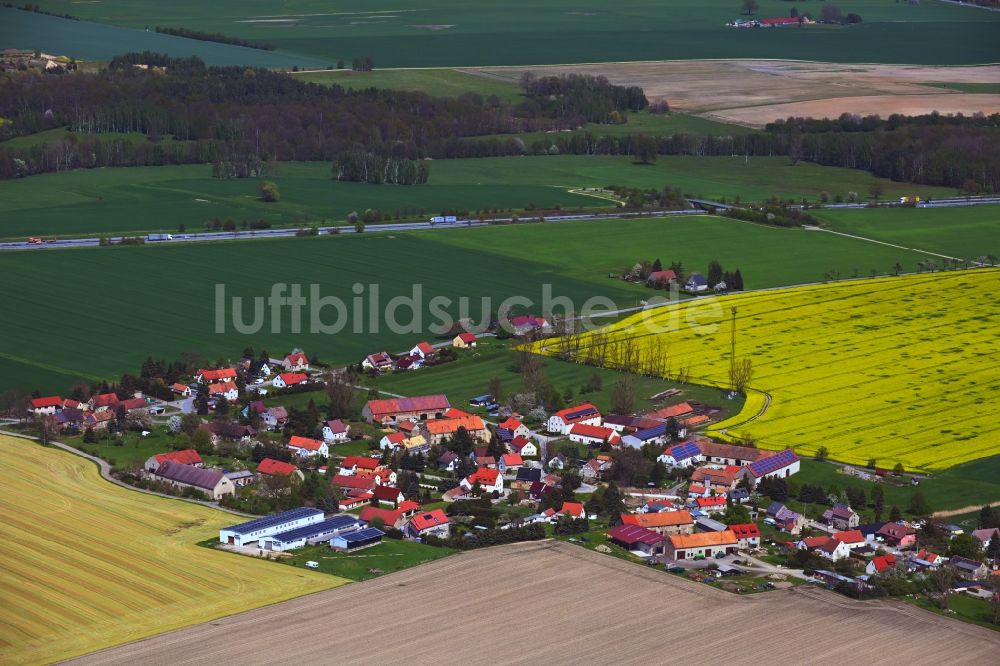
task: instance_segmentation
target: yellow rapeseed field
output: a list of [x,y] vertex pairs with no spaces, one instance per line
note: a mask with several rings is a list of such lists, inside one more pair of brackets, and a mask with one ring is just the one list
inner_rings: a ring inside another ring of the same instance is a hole
[[0,663],[37,663],[62,659],[346,583],[343,579],[199,547],[195,543],[218,534],[218,528],[240,521],[235,516],[193,504],[150,496],[122,488],[101,479],[94,464],[74,455],[15,438],[0,436],[0,607]]
[[[691,382],[729,386],[731,307],[737,307],[736,358],[753,360],[753,373],[747,403],[739,415],[712,428],[713,433],[727,438],[752,437],[762,448],[777,449],[790,446],[807,455],[826,445],[830,458],[860,465],[875,457],[880,468],[902,463],[906,468],[933,470],[1000,453],[1000,412],[995,405],[1000,392],[1000,270],[975,270],[872,279],[708,298],[646,311],[583,338],[583,350],[607,334],[607,366],[631,346],[631,358],[641,357],[652,345],[665,351],[669,377],[688,371]],[[554,344],[546,343],[546,351],[554,353]]]

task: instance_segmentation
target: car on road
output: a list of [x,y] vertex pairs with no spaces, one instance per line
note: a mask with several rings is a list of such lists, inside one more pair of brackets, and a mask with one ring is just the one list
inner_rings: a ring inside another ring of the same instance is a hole
[[26,240],[28,244],[40,244],[44,241],[39,237],[30,237]]
[[319,567],[319,563],[315,561],[308,561],[304,563],[306,567],[312,569],[318,569]]

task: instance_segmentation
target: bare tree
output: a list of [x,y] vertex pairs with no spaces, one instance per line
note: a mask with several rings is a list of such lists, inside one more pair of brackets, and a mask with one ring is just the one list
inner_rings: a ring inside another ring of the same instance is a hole
[[753,377],[753,366],[751,358],[745,358],[732,364],[730,371],[730,384],[733,390],[739,393],[743,393]]
[[631,413],[635,410],[636,396],[636,391],[633,380],[631,375],[625,374],[618,379],[612,393],[611,400],[611,408],[614,413],[626,415]]
[[43,444],[49,444],[58,432],[58,428],[52,415],[44,414],[36,418],[35,423],[39,441]]
[[742,0],[741,7],[741,12],[747,14],[748,16],[751,15],[759,9],[759,3],[755,0]]
[[952,585],[955,579],[954,571],[949,567],[942,567],[928,574],[926,578],[926,582],[928,594],[936,598],[939,607],[943,610],[949,609],[949,601],[952,590]]

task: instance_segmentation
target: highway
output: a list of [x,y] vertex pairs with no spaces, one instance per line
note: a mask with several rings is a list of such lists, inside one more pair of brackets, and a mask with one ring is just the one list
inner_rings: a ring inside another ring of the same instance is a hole
[[[280,229],[250,230],[173,234],[171,239],[144,241],[149,245],[164,245],[197,242],[266,239],[298,236],[298,228],[282,228]],[[415,222],[376,224],[367,224],[363,233],[432,230],[476,227],[515,222],[513,217],[482,221],[470,219],[449,223]],[[545,223],[643,217],[648,218],[661,218],[678,215],[692,215],[705,214],[704,210],[680,210],[676,211],[644,211],[640,213],[617,213],[544,216]],[[23,241],[0,242],[0,250],[45,250],[100,246],[100,237],[48,240],[38,243]],[[353,225],[318,227],[318,235],[358,233]],[[538,217],[523,216],[517,219],[517,223],[538,223]],[[122,236],[107,237],[111,244],[120,244]]]

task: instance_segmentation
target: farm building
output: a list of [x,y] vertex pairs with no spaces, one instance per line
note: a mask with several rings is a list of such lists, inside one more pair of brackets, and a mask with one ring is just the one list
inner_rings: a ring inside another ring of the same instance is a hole
[[56,411],[63,409],[63,399],[58,396],[48,396],[50,397],[33,398],[31,401],[31,410],[36,416],[43,415],[51,415],[56,413]]
[[239,488],[252,484],[257,478],[256,474],[249,470],[237,470],[239,471],[225,472],[225,476],[233,483],[234,487]]
[[622,441],[620,436],[615,430],[596,425],[591,425],[583,423],[577,423],[570,426],[568,434],[571,441],[579,443],[583,443],[589,446],[599,446],[605,443],[615,445]]
[[444,439],[453,438],[460,428],[464,428],[473,439],[481,441],[489,441],[489,432],[480,416],[470,415],[465,417],[453,418],[443,418],[427,421],[421,425],[431,445],[440,444]]
[[421,359],[425,359],[434,353],[434,348],[430,343],[423,341],[416,345],[410,350],[409,354],[411,357],[415,356]]
[[718,553],[731,554],[736,552],[738,548],[738,540],[733,530],[725,530],[721,532],[704,532],[695,534],[679,535],[670,536],[666,546],[666,554],[675,560],[690,559],[701,556],[708,558],[715,557]]
[[745,524],[734,524],[729,526],[738,539],[739,547],[742,549],[757,548],[760,544],[761,533],[759,526],[753,523],[747,523]]
[[118,396],[114,393],[106,393],[92,396],[88,403],[90,410],[95,411],[106,411],[115,408],[119,402]]
[[584,403],[579,405],[561,410],[551,415],[547,422],[547,432],[568,435],[571,427],[577,424],[581,424],[597,426],[601,425],[601,413],[592,403]]
[[603,422],[604,426],[615,430],[620,433],[624,433],[647,429],[659,425],[661,421],[645,416],[633,416],[612,414],[604,417]]
[[324,521],[324,512],[318,509],[305,507],[300,507],[260,518],[240,524],[221,529],[219,538],[220,542],[238,546],[243,546],[263,538],[298,528]]
[[303,384],[307,383],[309,379],[308,375],[301,373],[290,372],[288,373],[281,373],[272,380],[272,384],[274,387],[279,389]]
[[364,419],[370,423],[382,423],[407,419],[422,421],[442,418],[445,412],[450,406],[447,397],[442,394],[405,398],[369,400],[364,407],[362,414]]
[[664,546],[668,538],[654,531],[635,525],[622,524],[609,531],[608,536],[611,541],[631,552],[641,556],[652,556],[663,552]]
[[798,472],[800,468],[800,460],[793,450],[789,448],[768,457],[760,459],[745,466],[739,473],[739,478],[746,478],[754,488],[762,478],[785,478]]
[[324,425],[322,433],[324,441],[336,443],[349,441],[349,435],[350,425],[345,423],[340,419],[328,420]]
[[665,421],[670,418],[679,418],[687,416],[693,413],[693,407],[687,402],[682,402],[677,404],[667,406],[646,414],[646,418],[653,419],[659,421]]
[[666,424],[658,424],[650,428],[643,429],[631,434],[625,435],[622,439],[622,444],[629,447],[639,449],[644,445],[648,443],[659,444],[665,444],[669,439]]
[[173,462],[199,467],[203,466],[203,462],[201,456],[193,449],[184,449],[186,450],[173,451],[154,455],[147,459],[144,468],[148,473],[153,473],[159,468],[161,464],[169,460]]
[[234,368],[209,369],[199,369],[195,376],[196,380],[203,384],[207,384],[219,382],[227,383],[235,381],[237,374]]
[[365,369],[380,372],[392,369],[393,365],[392,357],[387,352],[380,352],[368,355],[362,362],[362,367]]
[[304,476],[296,465],[286,462],[270,458],[263,458],[259,464],[256,471],[260,474],[271,476],[295,476],[301,480]]
[[452,346],[459,349],[475,348],[477,345],[475,333],[459,333],[452,341]]
[[332,549],[339,552],[351,552],[380,544],[385,533],[376,528],[368,527],[358,530],[338,535],[329,540],[329,544]]
[[155,479],[168,483],[176,487],[193,488],[207,494],[211,499],[216,500],[235,492],[235,487],[222,471],[214,469],[206,469],[167,460],[159,466],[153,474]]
[[666,448],[657,460],[670,467],[679,467],[686,468],[702,460],[702,453],[698,445],[693,442],[686,442],[678,445]]
[[621,523],[625,525],[634,525],[648,529],[664,535],[692,534],[694,530],[694,521],[690,512],[685,510],[666,511],[655,513],[621,514]]
[[538,331],[545,331],[552,328],[545,318],[537,315],[518,315],[509,318],[507,322],[509,326],[508,330],[517,336],[523,336]]
[[345,514],[339,514],[320,522],[314,523],[276,534],[259,538],[262,549],[282,552],[322,542],[328,541],[336,536],[361,529],[365,524],[353,516]]
[[698,439],[697,445],[706,463],[714,463],[739,466],[750,464],[764,458],[772,456],[775,452],[726,444],[705,439]]

